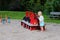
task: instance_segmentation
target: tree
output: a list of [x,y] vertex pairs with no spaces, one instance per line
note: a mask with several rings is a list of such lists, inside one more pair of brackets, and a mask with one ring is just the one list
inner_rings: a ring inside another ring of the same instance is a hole
[[53,6],[54,4],[54,11],[56,11],[60,12],[60,0],[55,0]]
[[52,11],[60,11],[60,0],[0,0],[0,10],[13,10],[26,11],[27,10],[32,11],[37,13],[40,9],[41,10],[43,11],[41,12],[48,13]]

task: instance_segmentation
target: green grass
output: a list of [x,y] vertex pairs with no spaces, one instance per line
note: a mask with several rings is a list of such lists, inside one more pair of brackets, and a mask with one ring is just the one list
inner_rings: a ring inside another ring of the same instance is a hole
[[1,15],[3,19],[5,16],[8,16],[12,19],[21,19],[25,16],[25,12],[21,12],[13,11],[0,11],[0,17]]
[[52,19],[47,16],[49,15],[44,15],[44,18],[45,22],[52,23],[60,23],[60,19]]
[[[4,19],[5,16],[8,16],[12,19],[23,19],[24,15],[25,17],[25,12],[21,12],[13,11],[0,11],[0,17],[1,15]],[[60,20],[55,19],[51,19],[46,15],[44,13],[44,18],[45,22],[52,23],[60,23]]]

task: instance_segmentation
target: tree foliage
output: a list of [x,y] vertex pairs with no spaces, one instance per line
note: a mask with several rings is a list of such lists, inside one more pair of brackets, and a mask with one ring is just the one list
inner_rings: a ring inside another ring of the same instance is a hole
[[0,10],[16,10],[23,11],[30,10],[28,11],[39,12],[37,11],[41,10],[45,13],[48,13],[52,11],[59,11],[60,13],[60,0],[0,0]]

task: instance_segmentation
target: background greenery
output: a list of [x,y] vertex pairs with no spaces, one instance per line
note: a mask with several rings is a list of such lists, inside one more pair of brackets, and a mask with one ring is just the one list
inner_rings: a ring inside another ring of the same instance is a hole
[[41,10],[45,13],[47,14],[48,13],[52,11],[56,11],[60,12],[60,0],[0,0],[0,10],[5,10],[14,11],[12,10],[17,11],[24,11],[29,10],[35,12],[39,12],[37,11]]

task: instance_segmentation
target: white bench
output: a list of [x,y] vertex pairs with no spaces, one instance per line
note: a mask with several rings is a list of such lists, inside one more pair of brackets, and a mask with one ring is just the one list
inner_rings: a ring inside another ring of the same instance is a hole
[[38,24],[34,25],[23,20],[22,19],[21,24],[24,28],[27,28],[31,30],[35,30],[40,26],[36,25]]
[[31,26],[37,26],[39,25],[34,25],[30,23],[23,20],[20,22],[23,22],[28,25]]
[[[36,29],[40,30],[40,26],[36,24],[37,25],[34,25],[30,23],[23,20],[21,20],[21,25],[25,28],[27,28],[31,30],[38,30]],[[45,31],[45,26],[43,27],[44,29]]]
[[50,18],[60,18],[60,12],[50,12]]

